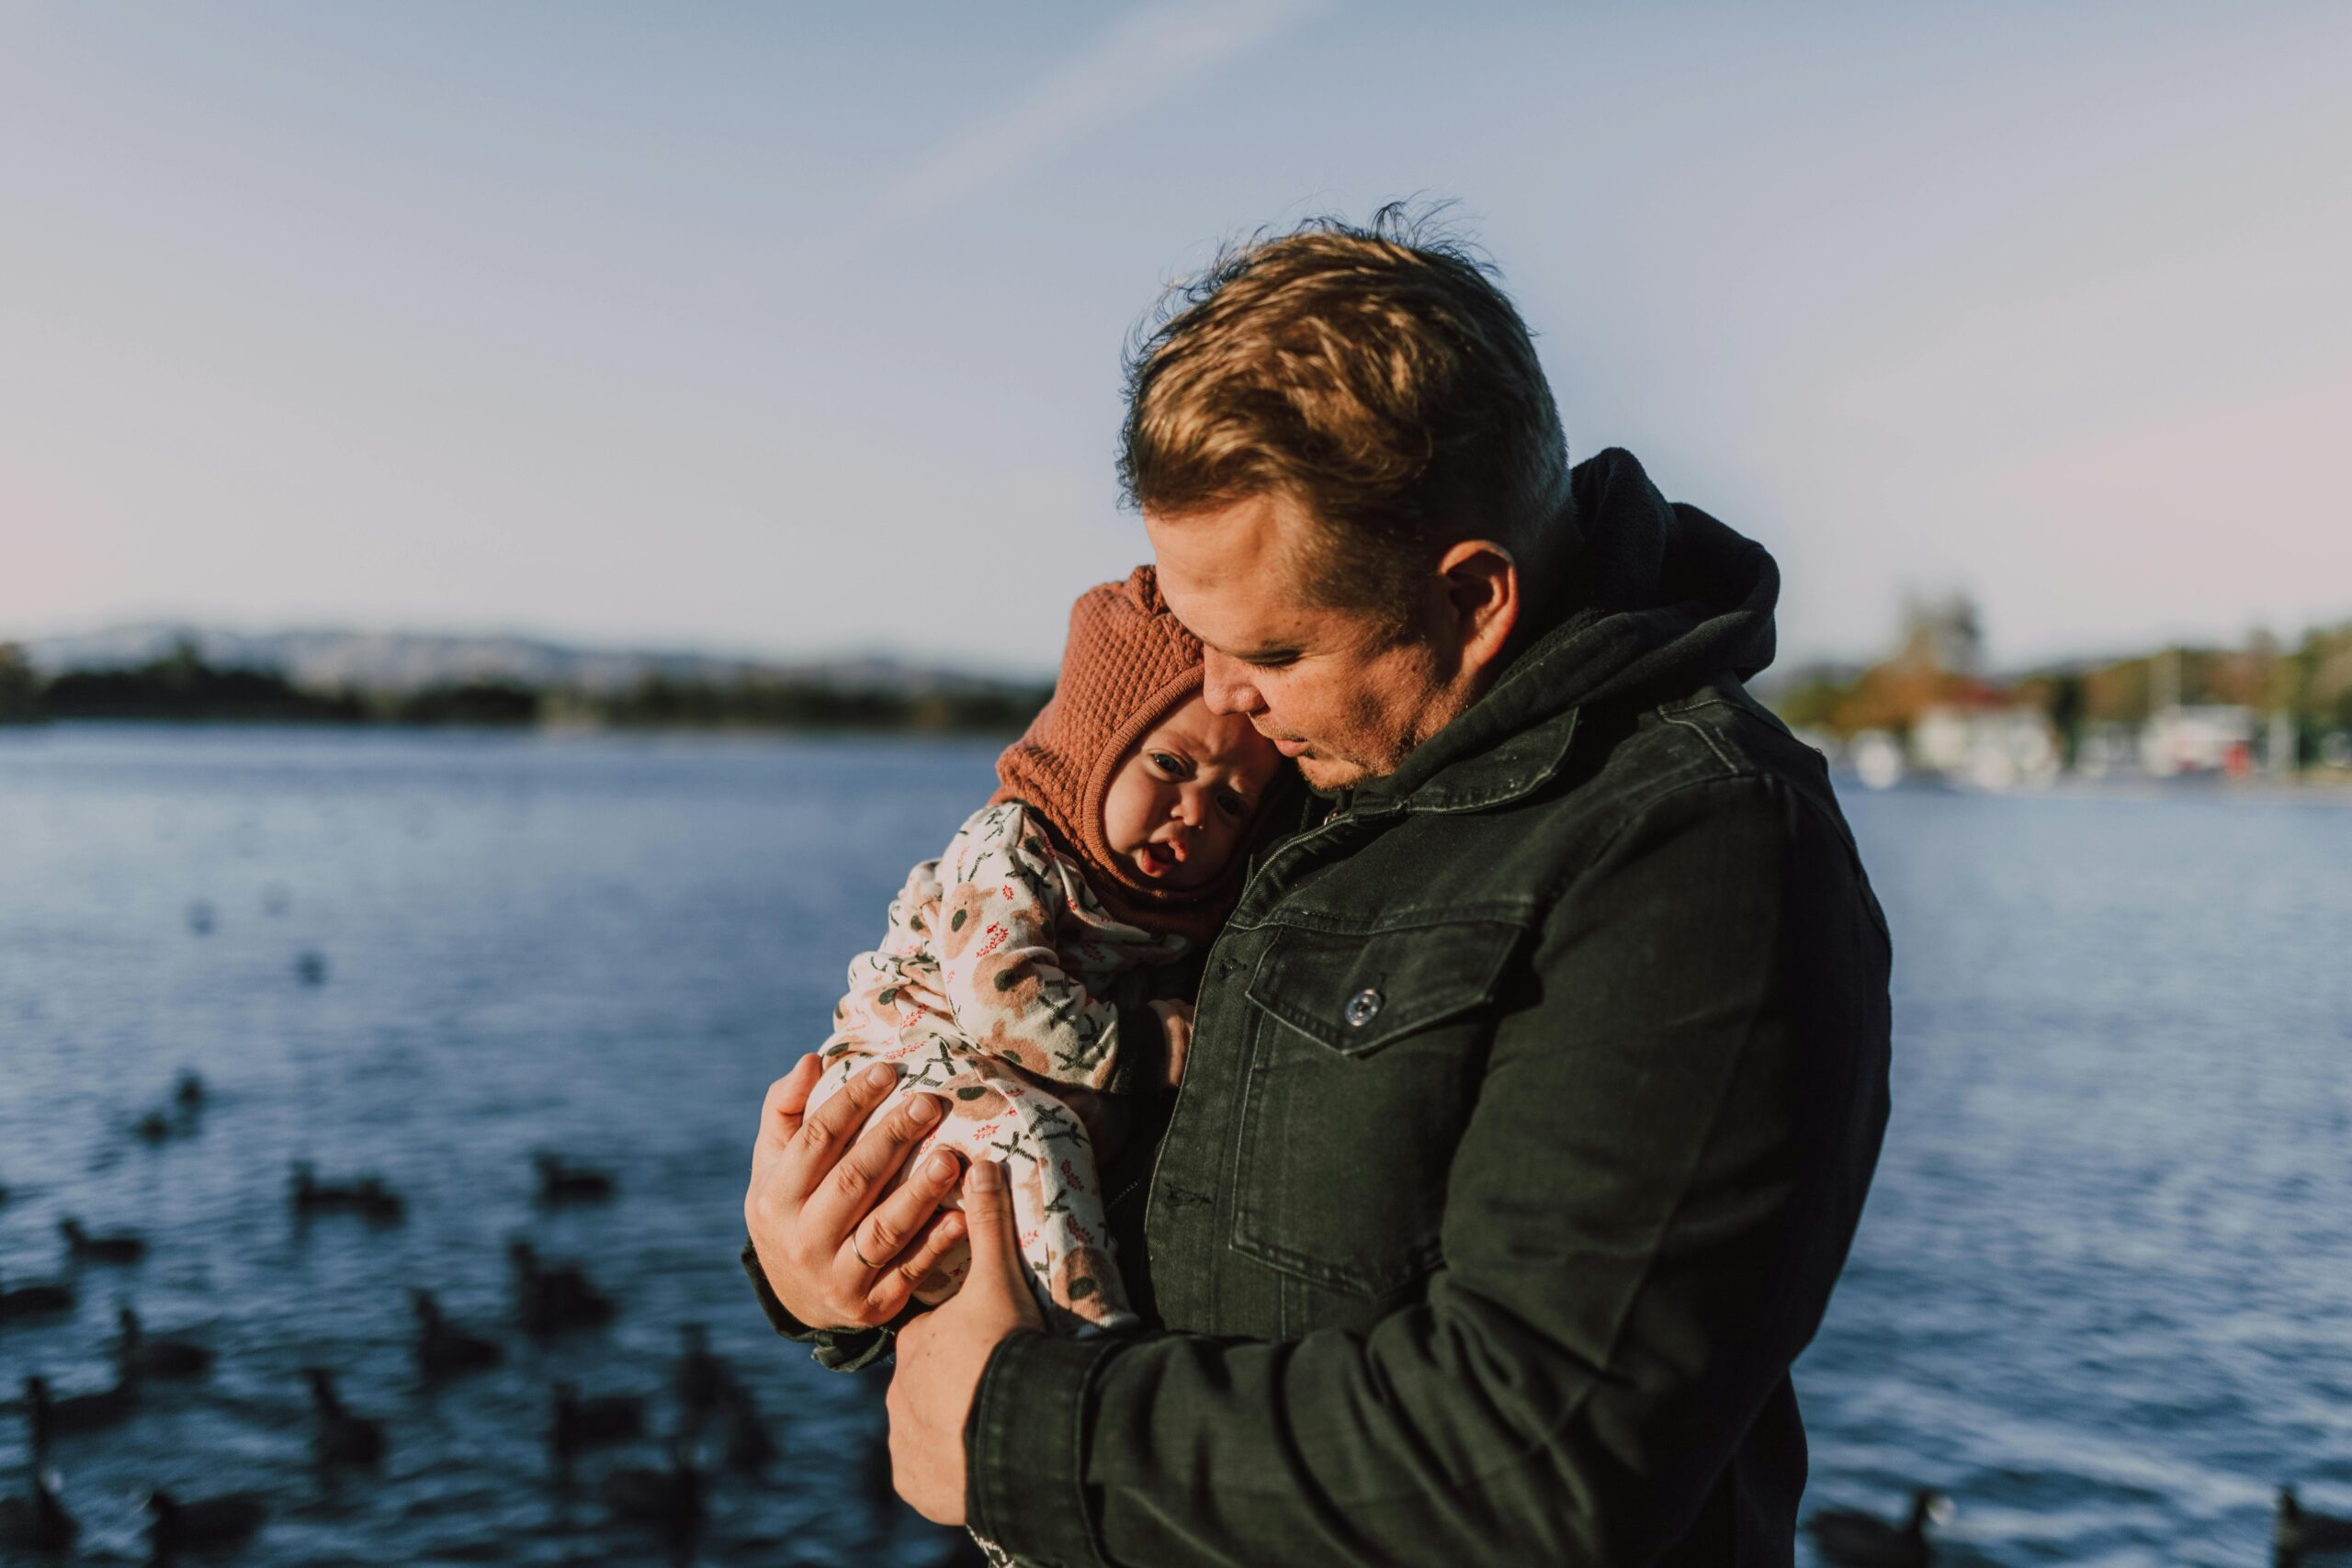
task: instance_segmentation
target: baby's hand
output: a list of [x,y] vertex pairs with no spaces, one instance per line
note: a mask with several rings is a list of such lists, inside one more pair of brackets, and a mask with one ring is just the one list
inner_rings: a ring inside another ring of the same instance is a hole
[[1148,1004],[1161,1021],[1166,1042],[1163,1079],[1164,1086],[1172,1089],[1181,1082],[1190,1047],[1193,1010],[1190,1003],[1172,1000],[1154,1000]]

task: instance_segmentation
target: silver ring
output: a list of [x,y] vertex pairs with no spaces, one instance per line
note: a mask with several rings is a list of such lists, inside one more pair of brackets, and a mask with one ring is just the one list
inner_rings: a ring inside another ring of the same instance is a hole
[[865,1258],[858,1246],[856,1236],[854,1230],[849,1238],[849,1244],[854,1255],[869,1271],[879,1271],[879,1267]]

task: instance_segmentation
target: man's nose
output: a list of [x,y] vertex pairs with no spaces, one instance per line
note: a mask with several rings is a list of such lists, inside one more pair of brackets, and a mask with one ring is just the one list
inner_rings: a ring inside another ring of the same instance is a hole
[[1263,699],[1246,677],[1245,669],[1238,661],[1213,650],[1204,650],[1203,691],[1204,703],[1214,715],[1247,715],[1264,710]]

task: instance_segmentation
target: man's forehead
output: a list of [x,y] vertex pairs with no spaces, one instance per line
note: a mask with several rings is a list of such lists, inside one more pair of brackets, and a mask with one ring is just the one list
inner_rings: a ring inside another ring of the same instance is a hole
[[1300,524],[1275,496],[1253,496],[1216,508],[1174,516],[1146,510],[1143,517],[1153,546],[1160,591],[1179,620],[1218,651],[1239,654],[1296,632],[1306,614],[1293,550]]

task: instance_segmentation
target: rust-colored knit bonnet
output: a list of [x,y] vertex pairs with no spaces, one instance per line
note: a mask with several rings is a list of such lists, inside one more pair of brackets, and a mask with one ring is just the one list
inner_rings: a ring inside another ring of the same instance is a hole
[[1201,689],[1203,645],[1167,611],[1152,566],[1138,566],[1125,581],[1102,584],[1082,594],[1072,608],[1065,653],[1054,694],[1021,739],[1001,754],[994,802],[1022,800],[1044,817],[1060,840],[1084,865],[1089,886],[1114,917],[1150,931],[1179,932],[1204,944],[1233,908],[1247,857],[1244,843],[1216,879],[1201,887],[1172,889],[1154,884],[1111,850],[1103,833],[1103,801],[1116,767],[1141,736]]

